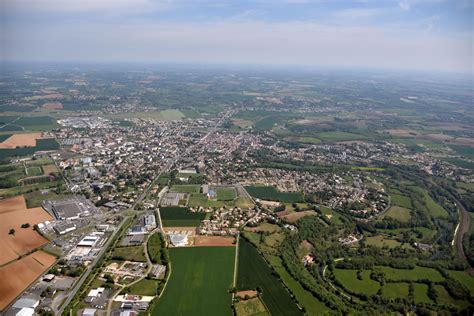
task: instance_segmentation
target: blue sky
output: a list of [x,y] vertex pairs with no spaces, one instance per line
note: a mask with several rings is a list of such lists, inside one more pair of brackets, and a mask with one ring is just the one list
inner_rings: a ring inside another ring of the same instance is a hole
[[320,0],[201,1],[119,0],[0,0],[1,21],[0,48],[1,60],[8,61],[103,62],[159,62],[267,64],[404,69],[439,70],[462,72],[473,72],[473,0],[360,0],[356,1]]

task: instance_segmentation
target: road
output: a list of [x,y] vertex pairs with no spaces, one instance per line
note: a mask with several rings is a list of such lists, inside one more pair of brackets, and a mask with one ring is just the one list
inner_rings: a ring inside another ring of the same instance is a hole
[[64,310],[69,304],[75,296],[91,272],[95,266],[98,262],[103,256],[108,249],[112,241],[125,222],[125,218],[120,224],[118,228],[114,230],[112,234],[109,238],[106,243],[102,248],[98,255],[94,260],[87,268],[80,278],[75,284],[73,288],[68,293],[63,303],[57,312],[57,314],[55,310],[55,315],[61,315],[64,311]]

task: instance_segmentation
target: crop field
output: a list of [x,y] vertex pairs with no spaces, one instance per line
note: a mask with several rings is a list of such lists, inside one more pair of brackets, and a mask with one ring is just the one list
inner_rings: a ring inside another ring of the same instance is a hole
[[337,142],[355,140],[362,140],[367,138],[366,136],[358,134],[339,131],[332,131],[328,132],[316,133],[316,137],[320,139],[324,142]]
[[210,246],[235,246],[235,238],[233,237],[217,236],[196,236],[194,240],[194,245],[199,247]]
[[35,166],[31,166],[33,167],[28,167],[26,170],[28,176],[36,176],[44,174],[41,168],[42,167]]
[[35,280],[52,266],[56,260],[55,257],[41,251],[37,251],[29,255],[0,268],[0,278],[2,281],[2,285],[0,288],[0,312]]
[[199,193],[201,188],[201,186],[199,185],[173,185],[170,190],[171,192],[190,193]]
[[0,149],[14,149],[18,147],[32,147],[36,146],[37,142],[38,141],[36,140],[41,138],[41,133],[30,133],[26,134],[14,134],[4,140],[0,143]]
[[169,250],[171,266],[171,275],[165,290],[152,312],[152,315],[194,315],[198,316],[217,315],[233,315],[231,304],[231,295],[228,291],[232,286],[234,269],[235,247],[191,247],[189,248],[173,248]]
[[376,294],[380,287],[380,284],[376,281],[370,279],[370,275],[371,271],[367,270],[363,270],[362,276],[362,280],[357,279],[357,270],[351,269],[334,269],[334,274],[336,279],[347,289],[353,292],[364,294],[370,296]]
[[159,111],[137,112],[131,112],[115,114],[107,115],[108,118],[119,120],[119,119],[134,118],[152,118],[158,120],[168,121],[173,120],[178,120],[184,118],[185,116],[181,111],[173,109],[167,109],[165,110]]
[[412,205],[411,200],[408,196],[397,194],[390,194],[392,204],[398,206],[406,208],[412,208]]
[[12,148],[6,148],[4,149],[0,148],[0,161],[8,157],[23,156],[31,155],[37,151],[42,151],[55,150],[59,149],[59,145],[54,138],[50,138],[46,139],[36,139],[36,146],[32,147]]
[[[388,238],[382,235],[375,235],[377,236],[372,236],[364,238],[367,245],[372,245],[378,247],[383,247],[385,246],[389,248],[394,248],[399,246],[402,244],[398,241],[390,238]],[[405,246],[411,248],[411,245],[407,244],[405,244]]]
[[317,214],[316,212],[312,210],[308,210],[308,211],[295,212],[282,216],[282,218],[283,218],[289,222],[293,223],[297,221],[301,218],[307,216],[316,216]]
[[262,299],[272,315],[300,315],[304,314],[298,308],[295,302],[290,298],[289,294],[280,282],[278,278],[273,275],[268,265],[258,252],[255,247],[242,237],[239,242],[239,256],[237,280],[237,288],[240,290],[250,290],[258,287],[262,288]]
[[217,194],[217,200],[222,201],[230,201],[234,199],[235,197],[235,189],[233,188],[219,188],[216,190]]
[[49,165],[44,165],[41,167],[43,171],[44,174],[47,175],[51,173],[53,173],[58,172],[58,171],[55,165],[53,164],[47,164]]
[[427,294],[428,290],[428,285],[424,284],[415,283],[413,284],[414,290],[414,299],[416,303],[427,303],[429,304],[434,302],[429,298]]
[[384,218],[389,217],[403,222],[407,222],[411,219],[410,210],[406,208],[398,206],[393,206],[389,208],[389,210],[381,217]]
[[191,227],[191,226],[195,227],[199,226],[201,221],[205,218],[206,214],[204,213],[191,212],[188,208],[184,207],[160,207],[160,213],[163,224],[163,226],[168,227]]
[[259,199],[276,201],[288,203],[303,202],[304,198],[300,192],[281,192],[277,191],[275,187],[271,186],[246,186],[245,188],[249,194],[255,198],[259,198]]
[[[16,196],[18,197],[2,200],[0,202],[0,249],[2,249],[0,256],[0,265],[5,264],[43,245],[48,241],[33,229],[34,225],[48,220],[52,220],[52,217],[40,207],[27,210],[24,196]],[[27,228],[21,228],[21,225],[27,223],[31,226]],[[11,229],[14,229],[14,234],[9,233]]]
[[130,247],[116,247],[112,253],[112,258],[115,260],[125,260],[129,261],[146,262],[146,259],[143,246],[134,246]]

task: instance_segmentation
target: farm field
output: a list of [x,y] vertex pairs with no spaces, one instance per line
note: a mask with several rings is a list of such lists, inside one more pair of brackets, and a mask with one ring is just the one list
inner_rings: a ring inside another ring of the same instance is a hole
[[293,223],[297,221],[301,218],[307,216],[315,216],[318,214],[314,211],[310,210],[306,211],[304,211],[291,213],[283,216],[281,217],[283,218],[289,222]]
[[27,287],[43,273],[49,269],[57,259],[55,257],[41,251],[37,251],[29,255],[0,268],[0,276],[2,285],[0,287],[0,312],[23,291]]
[[37,140],[41,138],[42,134],[40,133],[29,133],[25,134],[15,134],[11,135],[0,143],[0,149],[14,149],[18,147],[32,147],[36,146],[37,142]]
[[445,218],[449,216],[446,210],[433,200],[426,190],[423,189],[418,187],[412,187],[412,190],[417,193],[422,195],[423,199],[427,209],[432,216],[437,217]]
[[252,197],[267,200],[283,202],[291,203],[298,202],[303,202],[304,200],[302,194],[299,192],[281,192],[277,191],[275,187],[271,186],[246,186],[245,188]]
[[353,292],[358,293],[364,294],[368,296],[376,294],[380,287],[379,283],[369,278],[371,271],[367,270],[363,270],[362,276],[362,280],[359,280],[357,276],[357,270],[353,269],[334,269],[334,273],[336,280],[342,284],[345,288]]
[[416,283],[413,284],[414,290],[414,299],[416,303],[427,303],[429,304],[434,302],[429,298],[427,294],[428,290],[428,285],[424,284]]
[[[401,244],[400,242],[394,239],[389,238],[382,235],[375,235],[377,236],[372,236],[364,238],[367,245],[372,245],[377,247],[381,247],[381,248],[385,246],[389,248],[394,248],[400,246]],[[411,248],[411,244],[404,244],[405,247],[410,248]]]
[[233,188],[219,188],[216,190],[217,194],[217,200],[222,201],[230,201],[234,199],[235,197],[235,189]]
[[37,151],[44,151],[55,150],[59,149],[59,145],[54,138],[47,138],[43,139],[36,139],[36,146],[31,147],[13,148],[8,148],[0,149],[0,161],[5,159],[9,157],[20,156],[24,156],[31,155]]
[[439,282],[445,280],[442,276],[437,270],[430,268],[416,266],[414,269],[397,269],[390,267],[385,266],[381,267],[376,267],[384,273],[387,280],[397,281],[402,279],[405,280],[411,280],[416,281],[422,279],[426,279],[430,280],[434,282]]
[[383,296],[389,299],[393,299],[405,297],[408,297],[409,291],[409,287],[408,283],[386,283],[383,288]]
[[129,293],[134,295],[151,296],[156,296],[157,292],[157,286],[159,282],[160,281],[148,279],[144,279],[130,286],[130,291]]
[[161,207],[160,212],[163,226],[168,227],[188,227],[192,226],[196,227],[200,225],[200,221],[204,219],[206,214],[204,213],[191,212],[188,208],[184,207]]
[[[2,200],[0,202],[0,249],[2,249],[0,256],[0,265],[5,264],[49,242],[32,228],[34,225],[48,220],[52,220],[52,217],[40,207],[36,208],[27,209],[24,196],[18,196],[13,198]],[[21,225],[27,223],[31,226],[27,228],[21,228]],[[14,234],[9,233],[11,229],[14,229]]]
[[190,247],[188,248],[173,248],[169,250],[171,266],[171,275],[165,290],[152,312],[152,315],[194,315],[198,316],[217,315],[232,315],[231,300],[231,296],[228,290],[232,285],[234,269],[235,247]]
[[391,198],[392,204],[401,207],[406,208],[408,209],[412,207],[411,199],[407,196],[399,194],[392,194],[394,193],[390,194]]
[[473,277],[466,272],[464,271],[454,271],[452,270],[447,273],[453,278],[460,282],[460,283],[464,285],[469,289],[471,293],[474,293],[474,277]]
[[237,280],[237,288],[240,290],[250,290],[258,287],[262,288],[262,299],[272,315],[302,315],[295,302],[290,297],[288,293],[278,279],[273,275],[268,265],[258,252],[255,247],[242,237],[239,242],[239,256]]

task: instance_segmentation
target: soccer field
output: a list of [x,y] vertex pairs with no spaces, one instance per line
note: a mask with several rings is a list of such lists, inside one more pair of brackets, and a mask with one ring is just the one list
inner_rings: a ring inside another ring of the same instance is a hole
[[173,316],[188,315],[204,316],[211,315],[232,315],[231,300],[231,295],[228,291],[232,284],[234,269],[235,247],[191,247],[187,248],[173,248],[169,249],[171,266],[171,275],[163,295],[158,301],[151,315],[175,315]]

